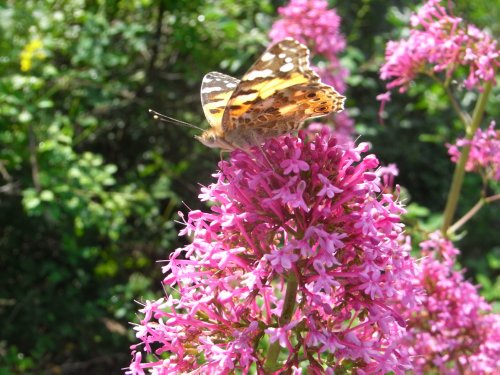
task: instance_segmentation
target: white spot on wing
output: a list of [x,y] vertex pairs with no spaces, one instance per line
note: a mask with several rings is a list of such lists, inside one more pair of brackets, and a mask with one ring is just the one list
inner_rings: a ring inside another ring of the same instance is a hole
[[207,94],[213,92],[222,91],[222,88],[218,86],[215,86],[211,87],[206,87],[202,89],[201,93],[203,94]]
[[266,62],[272,60],[275,56],[275,55],[269,52],[267,52],[263,54],[261,58],[261,61]]
[[279,70],[280,70],[280,71],[285,73],[290,71],[294,68],[294,64],[290,63],[286,63],[285,65],[281,66]]
[[234,83],[227,83],[226,87],[231,88],[235,88],[238,86]]
[[286,57],[285,60],[286,63],[288,63],[292,62],[293,58],[292,60],[292,57]]
[[277,56],[282,59],[286,57],[286,54],[285,53],[281,53]]
[[267,69],[263,70],[255,70],[250,72],[245,78],[245,79],[249,80],[253,80],[257,78],[265,78],[271,76],[273,73],[271,69]]
[[225,100],[220,100],[218,101],[210,102],[208,105],[211,107],[209,108],[224,107],[226,105],[227,101]]

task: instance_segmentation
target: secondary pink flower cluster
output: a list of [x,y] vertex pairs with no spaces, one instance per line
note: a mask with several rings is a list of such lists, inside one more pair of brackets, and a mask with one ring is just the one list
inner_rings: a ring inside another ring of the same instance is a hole
[[345,39],[340,30],[340,23],[341,19],[333,9],[328,9],[329,5],[326,0],[291,0],[287,6],[278,9],[281,18],[274,23],[269,34],[271,39],[275,42],[287,37],[292,37],[306,44],[310,49],[313,56],[323,57],[323,64],[319,66],[315,67],[315,69],[325,83],[332,85],[341,93],[345,91],[345,78],[348,73],[346,69],[342,68],[339,61],[338,54],[344,50],[346,45]]
[[453,162],[457,162],[460,157],[461,153],[460,149],[467,145],[470,145],[470,153],[465,167],[467,171],[481,172],[485,178],[500,181],[500,140],[499,133],[495,128],[495,123],[493,120],[487,130],[478,129],[471,141],[464,139],[458,139],[455,145],[447,145],[449,153]]
[[495,71],[500,66],[498,45],[491,36],[472,25],[467,25],[462,19],[449,14],[439,0],[428,0],[417,13],[412,15],[410,35],[407,39],[388,42],[385,55],[387,60],[380,70],[380,78],[391,81],[386,85],[388,89],[399,87],[399,92],[404,92],[418,73],[433,74],[439,72],[444,72],[446,79],[451,78],[456,70],[460,67],[468,68],[468,75],[464,82],[467,89],[481,88],[485,81],[495,82]]
[[[221,161],[217,181],[202,190],[201,199],[212,203],[211,212],[191,211],[185,221],[186,228],[181,232],[192,237],[192,243],[174,252],[164,269],[167,298],[144,304],[142,320],[136,329],[140,343],[132,347],[134,358],[128,374],[143,374],[147,368],[155,374],[176,374],[192,371],[205,374],[255,371],[261,374],[267,353],[264,343],[278,342],[282,348],[281,365],[273,374],[298,373],[303,370],[311,374],[329,374],[348,368],[360,374],[384,373],[390,371],[401,374],[411,366],[405,348],[397,345],[405,330],[405,322],[391,305],[400,299],[409,308],[414,304],[415,263],[402,243],[403,231],[400,216],[404,210],[391,194],[380,194],[380,181],[373,171],[379,163],[373,155],[362,157],[369,145],[361,143],[356,149],[338,145],[326,129],[315,136],[301,130],[299,137],[287,136],[269,140],[261,149],[255,148],[247,152],[235,150],[228,161]],[[298,283],[295,309],[289,321],[281,322],[288,277],[292,273]],[[144,353],[154,353],[157,359],[145,360]]]
[[398,188],[395,184],[395,179],[399,174],[399,170],[396,164],[391,163],[386,166],[383,166],[377,169],[376,174],[380,177],[381,181],[381,185],[384,193],[389,193],[394,191],[395,187]]
[[[329,3],[325,0],[291,0],[287,6],[278,9],[281,18],[274,23],[269,34],[271,39],[275,42],[287,37],[293,37],[308,46],[313,56],[322,60],[313,69],[317,72],[323,82],[332,86],[341,93],[345,92],[346,86],[345,80],[348,75],[348,70],[341,66],[338,55],[343,52],[346,46],[345,38],[340,30],[341,19],[333,9],[329,9]],[[345,111],[335,115],[334,124],[340,143],[351,140],[354,129],[354,124]]]
[[311,132],[315,133],[323,131],[329,131],[331,135],[335,137],[339,145],[343,145],[346,147],[354,147],[355,143],[352,136],[353,132],[353,122],[344,111],[335,115],[334,123],[334,127],[329,126],[328,124],[314,121],[309,124],[306,129]]
[[417,282],[425,291],[421,304],[414,309],[405,311],[405,316],[408,320],[407,335],[400,344],[407,347],[411,355],[415,374],[437,373],[446,375],[465,374],[496,374],[500,368],[500,315],[490,314],[491,307],[478,293],[477,288],[463,279],[463,273],[455,270],[456,258],[459,252],[450,241],[443,238],[439,231],[431,234],[428,240],[421,243],[422,254],[421,267]]

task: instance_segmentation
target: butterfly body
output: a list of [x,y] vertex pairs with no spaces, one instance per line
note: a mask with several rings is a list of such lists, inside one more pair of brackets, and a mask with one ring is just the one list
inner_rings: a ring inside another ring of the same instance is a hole
[[201,90],[201,99],[204,112],[211,127],[196,138],[207,146],[231,150],[238,148],[246,149],[263,142],[267,139],[291,132],[300,128],[304,120],[325,115],[342,110],[345,98],[328,85],[321,82],[319,76],[309,67],[309,51],[306,46],[291,38],[287,38],[271,46],[247,72],[241,80],[216,72],[208,73],[203,80]]

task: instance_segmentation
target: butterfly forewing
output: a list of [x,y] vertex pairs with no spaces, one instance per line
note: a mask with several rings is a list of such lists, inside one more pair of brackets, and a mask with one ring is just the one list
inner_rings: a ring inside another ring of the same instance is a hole
[[216,128],[220,128],[224,111],[231,96],[235,89],[239,85],[240,80],[230,76],[217,72],[210,72],[204,76],[201,87],[201,100],[204,113],[210,125]]
[[[309,51],[306,46],[291,38],[287,38],[271,46],[251,67],[242,79],[242,83],[251,85],[260,92],[260,97],[264,99],[270,96],[277,90],[282,90],[297,84],[319,82],[320,78],[309,66]],[[238,89],[243,88],[241,85]]]
[[331,87],[320,82],[319,76],[309,67],[309,51],[305,46],[293,39],[288,38],[271,46],[248,71],[244,76],[230,97],[222,121],[222,126],[226,139],[230,142],[238,144],[255,144],[267,138],[277,136],[299,128],[304,120],[342,110],[344,98]]

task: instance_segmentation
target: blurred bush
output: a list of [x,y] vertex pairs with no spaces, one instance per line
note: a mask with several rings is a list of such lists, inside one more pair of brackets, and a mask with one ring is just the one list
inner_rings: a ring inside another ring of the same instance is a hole
[[169,251],[179,245],[174,220],[182,199],[193,203],[200,181],[208,181],[220,156],[196,144],[188,130],[153,121],[146,110],[151,107],[197,124],[202,122],[199,101],[199,82],[204,73],[217,68],[236,73],[253,53],[261,50],[272,9],[267,2],[201,1],[28,1],[22,2],[10,1],[0,7],[0,91],[0,249],[1,275],[0,316],[3,322],[0,349],[0,373],[104,373],[115,372],[128,363],[129,321],[134,321],[135,299],[152,298],[150,290],[156,290],[161,276],[156,260],[167,258]]

